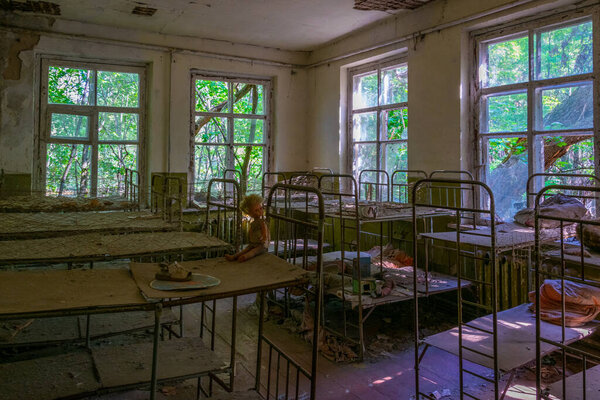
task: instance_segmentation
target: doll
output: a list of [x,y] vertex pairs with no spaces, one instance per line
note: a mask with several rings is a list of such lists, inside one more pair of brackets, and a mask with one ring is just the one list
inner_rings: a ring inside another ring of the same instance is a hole
[[264,217],[263,200],[259,195],[252,194],[244,197],[241,203],[240,207],[242,211],[253,219],[250,225],[248,234],[249,244],[241,251],[233,255],[229,254],[224,257],[229,261],[234,261],[243,262],[267,251],[270,239],[269,231]]

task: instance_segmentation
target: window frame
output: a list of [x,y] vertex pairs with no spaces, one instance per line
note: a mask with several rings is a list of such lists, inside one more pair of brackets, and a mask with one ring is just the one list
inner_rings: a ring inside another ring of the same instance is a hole
[[[98,149],[99,145],[137,145],[137,169],[139,173],[140,187],[145,187],[146,155],[145,151],[146,109],[146,84],[147,74],[145,65],[137,64],[97,62],[42,57],[40,62],[39,101],[39,116],[36,152],[34,156],[34,190],[46,194],[47,162],[47,144],[79,144],[91,146],[90,190],[89,197],[98,197],[98,172],[99,158]],[[90,90],[90,96],[94,98],[94,105],[53,104],[48,102],[48,70],[50,66],[87,69],[92,70],[93,78],[93,86]],[[138,107],[129,107],[101,106],[96,104],[96,88],[98,71],[134,73],[139,75]],[[111,113],[125,113],[138,115],[138,140],[100,140],[98,130],[99,115],[104,112]],[[52,114],[80,115],[88,117],[88,138],[71,138],[51,137],[51,130]],[[145,191],[140,192],[140,201],[144,201]]]
[[[234,152],[236,148],[251,146],[263,148],[263,158],[262,173],[272,171],[272,134],[273,82],[271,78],[265,77],[259,77],[192,70],[190,84],[190,130],[189,134],[190,156],[188,175],[192,191],[196,193],[195,158],[196,146],[222,147],[226,149],[227,164],[222,168],[228,170],[235,169]],[[196,80],[205,80],[226,82],[228,86],[228,102],[234,105],[234,90],[230,90],[234,83],[254,84],[263,86],[263,114],[249,114],[235,113],[232,106],[227,112],[196,111],[196,95],[195,84]],[[207,116],[211,118],[223,118],[227,120],[227,129],[228,137],[226,142],[220,143],[204,143],[196,141],[195,119],[202,116]],[[263,143],[235,143],[234,130],[235,119],[254,119],[263,121]]]
[[[527,139],[528,176],[538,172],[544,172],[543,161],[536,153],[536,141],[544,137],[557,136],[590,135],[594,143],[594,175],[600,176],[600,60],[600,6],[587,7],[584,12],[570,12],[525,19],[510,24],[481,31],[476,31],[471,34],[471,43],[472,53],[470,82],[471,118],[474,157],[475,161],[473,167],[477,174],[477,178],[484,183],[488,182],[487,139],[523,137]],[[558,29],[587,22],[592,22],[592,72],[555,78],[536,79],[536,67],[537,59],[534,49],[535,35]],[[540,97],[543,90],[560,88],[562,86],[574,86],[588,82],[592,85],[593,127],[587,128],[559,129],[544,129],[537,125],[542,114]],[[528,62],[528,76],[525,82],[508,84],[491,87],[483,87],[483,76],[480,69],[485,60],[482,56],[484,52],[484,46],[523,36],[527,37],[529,53]],[[487,110],[482,110],[482,99],[487,96],[524,90],[527,95],[527,129],[520,132],[483,132],[482,115]],[[528,207],[532,205],[532,199],[527,196]],[[478,203],[482,204],[485,199],[480,198]],[[536,188],[540,188],[540,182],[536,182]],[[525,182],[523,182],[523,191],[525,191]]]
[[[357,180],[359,171],[353,171],[353,165],[355,156],[354,152],[355,144],[375,144],[377,147],[376,154],[376,161],[377,169],[381,169],[382,148],[388,144],[392,144],[396,143],[405,145],[407,154],[407,170],[408,168],[408,126],[407,131],[406,139],[388,140],[383,140],[383,126],[381,118],[383,113],[390,110],[399,110],[406,109],[408,116],[409,110],[408,92],[406,101],[392,104],[380,105],[382,71],[391,67],[397,67],[406,66],[407,70],[407,87],[409,86],[408,73],[408,61],[406,55],[399,57],[395,57],[373,62],[355,67],[348,70],[347,89],[346,152],[346,157],[345,168],[348,174],[354,175]],[[378,89],[376,106],[353,109],[353,95],[354,77],[360,75],[366,74],[370,72],[377,72],[377,85]],[[355,114],[362,114],[369,112],[375,112],[377,117],[376,120],[377,138],[374,140],[355,142],[353,135],[353,122]],[[410,116],[408,120],[410,124]]]

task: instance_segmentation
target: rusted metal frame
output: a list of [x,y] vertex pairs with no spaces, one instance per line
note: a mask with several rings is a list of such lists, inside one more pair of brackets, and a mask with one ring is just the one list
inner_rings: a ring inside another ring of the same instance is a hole
[[[416,170],[406,169],[404,170],[397,170],[392,173],[391,178],[391,192],[390,201],[394,202],[394,189],[397,185],[398,189],[398,202],[408,204],[409,202],[408,196],[410,188],[409,178],[411,173],[413,176],[418,175],[423,175],[423,178],[427,178],[428,174],[422,170]],[[406,183],[395,183],[395,177],[399,174],[406,174]],[[406,189],[406,201],[402,201],[402,189],[404,186]]]
[[[375,185],[375,201],[381,202],[382,201],[390,201],[390,179],[389,174],[386,170],[376,169],[365,169],[359,172],[358,179],[358,197],[360,200],[362,193],[362,185]],[[363,173],[376,173],[376,182],[363,181]],[[368,200],[371,195],[371,189],[366,194],[365,200]],[[384,188],[386,191],[386,197],[384,200],[382,192]],[[383,182],[380,182],[380,180],[383,176]],[[379,145],[378,147],[378,153],[379,151]],[[358,207],[357,210],[358,213]]]
[[[573,353],[584,357],[583,379],[585,383],[585,376],[587,357],[598,359],[596,355],[571,347],[570,344],[578,340],[567,341],[565,334],[566,327],[565,318],[566,301],[565,296],[565,281],[583,282],[598,287],[600,282],[594,280],[580,279],[566,274],[564,247],[564,226],[566,222],[592,225],[600,227],[600,222],[596,220],[590,220],[558,217],[540,214],[541,202],[548,192],[592,192],[600,195],[600,186],[553,185],[548,185],[541,189],[536,195],[534,204],[535,246],[536,261],[535,266],[535,287],[536,341],[536,398],[542,398],[541,366],[543,354],[541,350],[541,344],[546,343],[559,348],[566,366],[567,353]],[[551,220],[560,222],[560,273],[557,278],[561,280],[561,342],[542,337],[541,322],[540,290],[542,275],[556,276],[540,270],[543,259],[540,234],[540,220]],[[563,371],[562,388],[562,395],[566,397],[566,377]],[[585,278],[585,262],[582,255],[580,259],[581,274]],[[586,395],[585,384],[582,388],[584,399]],[[583,242],[579,247],[583,250]],[[582,234],[580,241],[584,242]]]
[[[221,238],[220,223],[221,212],[223,212],[225,220],[227,224],[232,223],[234,233],[227,238],[222,239],[231,241],[233,235],[233,244],[237,252],[241,245],[241,227],[242,217],[240,208],[241,192],[239,183],[231,179],[212,178],[208,183],[206,217],[206,231],[209,235],[211,206],[216,207],[218,223],[216,237]],[[222,183],[224,195],[222,202],[212,200],[213,188]],[[231,197],[227,197],[227,187],[230,184],[232,188]],[[228,199],[232,199],[232,204],[227,203]],[[231,216],[226,215],[231,212]]]
[[[318,338],[321,325],[321,313],[323,294],[323,284],[322,261],[323,239],[324,204],[321,192],[316,188],[294,185],[289,185],[277,183],[271,188],[267,202],[267,220],[280,220],[285,223],[290,223],[291,219],[294,223],[307,229],[317,229],[317,261],[316,265],[317,281],[317,287],[315,290],[315,299],[313,333],[313,338]],[[285,193],[294,192],[304,192],[306,196],[305,199],[308,204],[308,194],[311,193],[317,196],[318,208],[317,218],[318,220],[317,224],[310,222],[293,219],[288,217],[285,208],[283,217],[277,210],[272,208],[272,204],[273,198],[280,189]],[[313,340],[311,369],[309,373],[304,375],[309,379],[311,384],[310,393],[310,399],[316,399],[316,376],[318,357],[318,340]],[[261,332],[258,339],[259,341],[264,340],[269,346],[269,373],[267,389],[267,398],[269,397],[270,387],[271,353],[274,348],[278,354],[278,360],[282,355],[287,358],[286,354],[271,343]],[[259,323],[259,330],[262,330],[262,316],[264,312],[264,294],[261,292]],[[260,362],[262,355],[259,351],[257,365],[257,374],[256,389],[260,384],[259,378]],[[295,364],[289,357],[288,362]],[[303,374],[308,371],[300,370]],[[299,371],[301,367],[297,365]]]
[[271,188],[271,185],[268,185],[268,177],[270,176],[274,176],[282,179],[278,179],[278,181],[285,181],[286,178],[284,173],[282,172],[264,172],[262,177],[261,188],[262,197],[265,198],[268,193],[266,191]]
[[[432,197],[428,198],[429,203],[419,202],[415,195],[422,185],[430,191],[435,183],[463,185],[467,184],[473,187],[478,186],[489,194],[490,202],[489,210],[473,205],[473,208],[446,205],[438,208],[446,209],[455,213],[456,227],[460,227],[461,213],[465,212],[490,214],[492,216],[490,220],[491,254],[491,272],[493,328],[493,354],[492,352],[494,377],[489,381],[494,383],[495,398],[498,398],[500,372],[498,368],[497,315],[497,286],[496,253],[495,247],[496,239],[494,214],[495,210],[493,195],[490,188],[484,183],[472,180],[448,179],[435,179],[431,177],[417,181],[412,189],[413,223],[413,250],[415,254],[413,284],[417,288],[417,276],[418,254],[417,241],[419,236],[416,211],[417,207],[431,207]],[[463,304],[468,304],[462,297],[462,268],[460,247],[461,243],[460,236],[462,232],[458,229],[456,233],[455,249],[456,253],[458,288],[457,287],[458,305],[459,358],[460,382],[460,391],[461,399],[465,396],[474,397],[465,391],[463,373],[468,373],[472,375],[479,375],[466,369],[463,362],[463,348],[473,350],[463,345],[462,330],[464,324],[462,313]],[[419,339],[418,292],[414,290],[414,336],[415,358],[415,388],[416,396],[428,396],[420,391],[420,363],[422,358],[419,354],[420,338]]]
[[[555,177],[578,178],[587,178],[594,181],[595,186],[600,186],[600,179],[598,176],[590,174],[579,174],[557,173],[535,173],[530,175],[527,181],[526,186],[526,191],[528,206],[531,206],[532,201],[539,191],[535,189],[535,182],[538,178],[545,177]],[[574,197],[580,198],[580,196],[576,196]]]

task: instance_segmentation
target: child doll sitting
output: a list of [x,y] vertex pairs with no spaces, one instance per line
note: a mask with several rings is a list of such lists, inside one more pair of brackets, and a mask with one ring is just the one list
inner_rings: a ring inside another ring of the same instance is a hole
[[242,262],[261,254],[267,251],[269,245],[270,239],[269,231],[264,216],[264,212],[262,203],[263,199],[258,195],[253,194],[245,196],[240,205],[241,211],[250,216],[253,220],[250,225],[248,234],[249,244],[241,251],[233,255],[229,254],[224,257],[229,261],[235,261]]

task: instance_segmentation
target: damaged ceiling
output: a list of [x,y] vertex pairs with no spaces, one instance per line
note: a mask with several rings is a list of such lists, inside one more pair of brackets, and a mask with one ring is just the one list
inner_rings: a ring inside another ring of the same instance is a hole
[[355,0],[354,8],[358,10],[376,10],[380,11],[397,10],[403,10],[405,9],[410,10],[415,9],[434,0]]
[[[64,0],[42,1],[18,0],[0,0],[0,8],[24,15],[50,15],[55,18],[120,28],[127,28],[163,34],[220,40],[290,50],[311,50],[363,27],[385,19],[398,12],[404,12],[418,3],[424,3],[430,0],[412,0],[394,1],[372,0],[201,0],[152,0],[144,1],[122,0]],[[407,8],[395,8],[387,3],[407,3]],[[374,3],[386,3],[377,8]],[[360,10],[353,8],[361,6]]]

